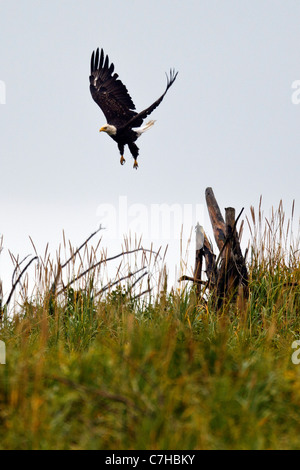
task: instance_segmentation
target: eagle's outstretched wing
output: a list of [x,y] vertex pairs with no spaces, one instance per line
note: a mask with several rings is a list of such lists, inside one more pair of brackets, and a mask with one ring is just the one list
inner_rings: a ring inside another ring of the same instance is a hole
[[104,52],[101,48],[101,54],[99,54],[99,48],[95,52],[93,51],[91,58],[90,92],[94,100],[99,106],[103,112],[106,118],[108,123],[119,127],[123,125],[136,115],[135,106],[129,93],[125,85],[118,78],[118,74],[114,73],[114,63],[109,64],[109,60],[108,55],[104,56]]
[[175,80],[177,76],[178,72],[176,72],[176,74],[174,69],[170,69],[170,76],[167,75],[167,85],[164,93],[150,106],[144,110],[139,113],[135,113],[135,115],[121,128],[130,128],[137,127],[142,125],[143,121],[147,116],[151,114],[153,110],[157,108],[162,101],[168,90],[171,87]]

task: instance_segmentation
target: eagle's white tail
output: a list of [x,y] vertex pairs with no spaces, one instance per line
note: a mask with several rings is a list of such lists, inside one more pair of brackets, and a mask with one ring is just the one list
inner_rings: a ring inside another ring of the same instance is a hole
[[139,136],[146,131],[151,127],[154,125],[155,121],[156,120],[151,120],[143,126],[139,128],[134,129],[135,133],[136,131],[138,135]]

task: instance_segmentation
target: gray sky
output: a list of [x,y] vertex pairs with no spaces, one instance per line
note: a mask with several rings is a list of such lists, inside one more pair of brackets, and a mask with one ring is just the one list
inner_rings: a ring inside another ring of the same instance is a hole
[[[204,193],[207,186],[213,187],[221,208],[233,205],[238,213],[243,206],[247,215],[251,204],[257,208],[261,194],[266,214],[282,199],[288,215],[294,198],[298,218],[299,188],[300,106],[292,102],[293,83],[300,78],[300,2],[291,0],[188,0],[184,2],[175,0],[112,0],[108,1],[96,0],[0,0],[0,81],[5,84],[5,104],[0,104],[1,180],[0,191],[1,225],[5,248],[0,261],[0,274],[4,279],[8,272],[7,248],[22,257],[32,251],[28,234],[42,251],[48,240],[53,251],[61,240],[62,228],[76,247],[100,224],[104,209],[110,205],[119,218],[120,200],[127,203],[127,220],[140,210],[135,228],[157,244],[170,245],[171,263],[179,262],[179,233],[169,234],[160,229],[153,234],[151,213],[159,203],[193,210],[199,216],[195,207],[205,203]],[[178,78],[159,107],[150,116],[158,122],[137,142],[140,148],[139,169],[134,172],[130,155],[125,153],[126,165],[120,166],[117,146],[108,136],[98,132],[106,119],[89,94],[89,67],[91,51],[99,46],[103,48],[115,65],[115,70],[127,87],[138,110],[144,109],[160,96],[166,85],[165,72],[174,66],[179,72]],[[109,233],[109,226],[103,241],[112,255],[119,251],[119,235]],[[210,224],[205,208],[202,226],[210,233]]]

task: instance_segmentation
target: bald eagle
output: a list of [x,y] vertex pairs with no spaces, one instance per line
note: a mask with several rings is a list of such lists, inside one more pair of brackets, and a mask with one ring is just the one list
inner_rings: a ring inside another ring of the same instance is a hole
[[167,75],[167,85],[165,90],[161,97],[156,100],[152,105],[139,113],[135,111],[135,106],[129,93],[125,85],[118,78],[118,74],[114,73],[114,63],[109,64],[109,59],[102,49],[100,54],[98,49],[92,53],[91,60],[90,90],[92,97],[102,110],[107,120],[107,124],[101,127],[100,130],[105,132],[117,143],[119,151],[121,155],[120,162],[123,165],[125,161],[124,156],[124,149],[127,144],[134,159],[134,163],[133,168],[138,169],[137,158],[139,154],[139,149],[135,142],[141,134],[153,126],[155,121],[151,120],[143,126],[142,125],[145,118],[160,104],[168,90],[174,82],[178,73],[173,69],[170,70],[170,76]]

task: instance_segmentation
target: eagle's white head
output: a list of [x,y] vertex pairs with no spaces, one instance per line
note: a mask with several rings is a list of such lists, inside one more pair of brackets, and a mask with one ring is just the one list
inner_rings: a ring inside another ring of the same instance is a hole
[[106,124],[100,128],[99,132],[106,132],[108,135],[113,136],[111,135],[116,135],[117,131],[117,129],[114,125]]

